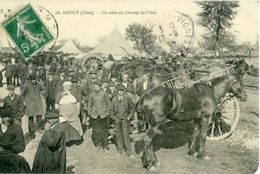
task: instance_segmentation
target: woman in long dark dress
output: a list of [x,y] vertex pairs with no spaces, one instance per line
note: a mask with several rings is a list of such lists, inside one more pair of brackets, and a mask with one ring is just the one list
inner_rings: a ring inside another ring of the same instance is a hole
[[35,173],[65,173],[66,165],[66,154],[65,139],[64,124],[60,123],[59,122],[59,115],[57,110],[51,110],[46,114],[45,118],[46,116],[47,121],[45,125],[45,131],[37,149],[37,150],[33,164],[32,172]]

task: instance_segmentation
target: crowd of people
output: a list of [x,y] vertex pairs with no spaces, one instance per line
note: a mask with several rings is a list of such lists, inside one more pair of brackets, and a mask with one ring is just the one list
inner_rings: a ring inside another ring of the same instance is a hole
[[[36,131],[43,134],[41,141],[36,152],[32,168],[32,172],[37,173],[65,173],[66,163],[66,147],[84,143],[84,134],[87,130],[92,132],[92,140],[94,145],[105,153],[109,151],[109,128],[113,127],[115,131],[116,145],[118,154],[124,153],[133,159],[134,155],[131,145],[130,136],[131,130],[130,128],[131,120],[135,119],[135,105],[141,95],[154,86],[149,79],[149,72],[144,72],[142,80],[137,83],[135,87],[127,72],[116,76],[110,72],[109,78],[102,78],[105,76],[98,76],[99,72],[94,69],[84,69],[81,65],[77,64],[72,67],[57,58],[53,58],[50,63],[39,63],[39,61],[18,59],[13,64],[10,59],[2,60],[4,68],[0,74],[0,85],[8,90],[8,96],[0,100],[2,126],[4,131],[0,130],[0,142],[1,150],[0,173],[4,172],[23,173],[30,172],[31,169],[25,159],[18,154],[25,150],[24,134],[22,128],[22,117],[28,117],[28,135],[33,139],[36,135]],[[15,93],[16,88],[20,88],[20,94]],[[6,85],[3,85],[3,77],[6,77]],[[10,158],[10,156],[18,162],[14,164]]]

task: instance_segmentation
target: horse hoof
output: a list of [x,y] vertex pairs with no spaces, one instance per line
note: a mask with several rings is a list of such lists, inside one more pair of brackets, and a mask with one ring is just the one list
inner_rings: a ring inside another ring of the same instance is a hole
[[156,167],[155,166],[151,166],[153,167],[149,168],[149,171],[156,171]]
[[160,165],[162,164],[158,161],[155,166],[158,167],[162,166]]
[[198,155],[198,153],[196,152],[192,155],[195,157],[199,156]]
[[197,158],[202,159],[202,160],[205,159],[205,155],[201,154],[202,153],[197,153]]
[[208,156],[206,156],[202,159],[207,160],[209,160],[212,159]]
[[197,156],[197,152],[193,151],[188,151],[188,154],[191,156]]

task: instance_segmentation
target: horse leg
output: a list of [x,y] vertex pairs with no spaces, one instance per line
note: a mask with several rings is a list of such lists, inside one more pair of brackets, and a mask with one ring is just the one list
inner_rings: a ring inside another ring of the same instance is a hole
[[199,149],[197,157],[201,159],[203,159],[205,156],[205,143],[208,129],[210,118],[211,115],[206,113],[201,115],[201,128],[199,140]]
[[198,153],[199,147],[199,138],[201,126],[200,123],[200,119],[196,119],[194,122],[194,129],[193,136],[191,142],[189,146],[189,149],[188,154],[190,155],[194,155],[197,151]]
[[156,134],[156,132],[158,128],[159,124],[155,125],[157,126],[152,127],[150,124],[148,130],[144,136],[143,138],[144,144],[143,156],[142,157],[143,167],[149,169],[154,166],[156,166],[156,165],[158,161],[155,155],[153,147],[152,142],[153,139]]

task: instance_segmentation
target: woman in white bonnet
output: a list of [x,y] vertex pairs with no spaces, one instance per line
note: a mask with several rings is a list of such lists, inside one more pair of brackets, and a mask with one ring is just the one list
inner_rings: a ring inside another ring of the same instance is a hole
[[65,131],[65,135],[67,144],[72,144],[82,140],[83,131],[82,128],[79,117],[80,108],[80,104],[78,100],[75,96],[78,96],[71,92],[72,83],[69,81],[65,81],[63,84],[63,91],[62,91],[57,95],[55,108],[59,110],[60,117],[59,120],[61,123],[65,123],[66,126]]

